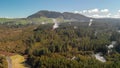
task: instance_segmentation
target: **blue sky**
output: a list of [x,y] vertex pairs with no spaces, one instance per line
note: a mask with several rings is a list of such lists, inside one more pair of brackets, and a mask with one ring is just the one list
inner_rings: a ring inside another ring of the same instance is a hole
[[109,13],[116,14],[119,9],[120,11],[120,0],[0,0],[0,17],[11,17],[15,18],[15,17],[19,18],[20,17],[27,17],[27,16],[32,14],[38,11],[43,10],[57,11],[64,12],[66,11],[71,12],[77,11],[90,10],[99,9],[99,11],[106,9],[110,10],[109,11]]

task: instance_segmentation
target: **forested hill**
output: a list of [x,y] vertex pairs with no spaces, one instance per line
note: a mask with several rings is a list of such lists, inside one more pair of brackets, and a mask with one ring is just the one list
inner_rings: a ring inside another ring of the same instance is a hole
[[27,17],[30,18],[38,18],[42,17],[53,18],[61,18],[69,20],[78,21],[84,21],[82,20],[86,21],[89,21],[89,18],[83,15],[79,14],[72,13],[70,12],[66,12],[62,13],[53,11],[49,11],[43,10],[45,11],[40,11],[36,13],[29,16]]

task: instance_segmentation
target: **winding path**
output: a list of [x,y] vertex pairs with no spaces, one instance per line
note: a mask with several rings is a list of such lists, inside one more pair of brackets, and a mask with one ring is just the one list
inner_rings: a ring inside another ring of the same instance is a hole
[[11,58],[7,56],[6,59],[8,63],[8,68],[12,68],[12,62]]

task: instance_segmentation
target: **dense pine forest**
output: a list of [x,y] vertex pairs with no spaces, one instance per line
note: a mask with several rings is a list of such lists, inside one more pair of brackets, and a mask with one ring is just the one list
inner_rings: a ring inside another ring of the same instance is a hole
[[[89,20],[88,22],[80,22],[75,20],[73,21],[69,20],[65,20],[62,18],[56,18],[57,22],[58,22],[57,27],[58,28],[53,28],[55,24],[53,18],[39,17],[41,18],[37,18],[17,19],[6,19],[4,18],[0,19],[0,51],[2,52],[6,52],[18,54],[25,56],[23,55],[27,55],[25,63],[29,65],[32,68],[119,68],[120,66],[120,22],[104,22],[93,20],[90,26]],[[1,54],[0,61],[0,68],[6,68],[7,64],[4,57]],[[99,60],[97,57],[99,57],[98,56],[103,59],[104,59],[104,62]]]

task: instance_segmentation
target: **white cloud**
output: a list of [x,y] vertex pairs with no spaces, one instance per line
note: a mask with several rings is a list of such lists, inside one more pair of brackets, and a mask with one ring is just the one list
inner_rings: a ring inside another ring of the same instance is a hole
[[120,10],[118,10],[118,11],[114,16],[114,18],[120,18]]
[[86,13],[87,11],[88,10],[84,10],[80,13]]
[[107,13],[110,11],[108,9],[104,9],[100,11],[102,12],[105,13],[103,12]]
[[110,9],[99,9],[95,8],[95,9],[84,10],[80,11],[75,11],[75,13],[77,13],[82,14],[89,17],[98,18],[120,18],[120,10],[117,11],[116,14],[111,13],[109,10]]
[[74,13],[79,13],[79,11],[74,11]]
[[118,14],[114,15],[114,18],[120,18],[120,15],[116,15]]
[[97,9],[91,9],[93,10],[88,10],[89,13],[98,13],[100,11]]
[[120,10],[117,11],[120,13]]

